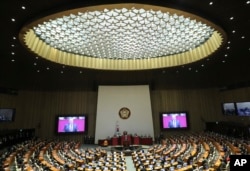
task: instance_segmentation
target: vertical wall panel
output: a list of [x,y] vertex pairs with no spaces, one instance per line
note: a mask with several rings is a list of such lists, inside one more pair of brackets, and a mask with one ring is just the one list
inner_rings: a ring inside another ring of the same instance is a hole
[[[11,123],[0,123],[0,130],[27,128],[36,128],[36,133],[39,137],[46,138],[55,137],[55,116],[58,114],[68,114],[83,113],[88,115],[89,121],[88,127],[89,131],[88,134],[93,136],[95,132],[96,113],[97,101],[97,91],[75,90],[67,91],[63,90],[53,91],[33,91],[19,91],[17,95],[0,94],[0,107],[5,108],[16,108],[16,113],[15,122]],[[159,113],[166,111],[177,111],[184,110],[188,111],[190,115],[191,131],[200,131],[204,129],[204,122],[226,121],[233,122],[238,122],[244,124],[250,123],[249,117],[223,116],[221,108],[221,102],[250,101],[250,88],[246,88],[224,91],[220,91],[217,89],[168,89],[162,90],[156,88],[150,92],[151,97],[152,111],[155,137],[160,133]],[[82,136],[62,136],[58,138],[66,139],[71,138],[77,140],[82,140]],[[177,133],[175,132],[164,132],[167,133]]]
[[[220,119],[221,115],[219,102],[217,97],[218,91],[215,89],[188,89],[180,90],[171,89],[167,90],[157,90],[151,91],[152,107],[154,122],[155,135],[158,135],[160,132],[160,121],[159,116],[160,112],[179,111],[185,111],[189,112],[189,116],[190,126],[191,126],[190,131],[200,131],[204,130],[205,126],[205,122],[212,121],[216,121]],[[173,131],[164,132],[168,134],[177,133]]]

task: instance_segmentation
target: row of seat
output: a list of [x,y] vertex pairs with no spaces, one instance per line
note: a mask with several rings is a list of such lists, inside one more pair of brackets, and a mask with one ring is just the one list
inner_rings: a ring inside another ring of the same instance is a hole
[[[204,134],[191,134],[185,135],[165,138],[161,145],[155,145],[148,149],[146,153],[143,150],[139,152],[133,152],[132,156],[135,168],[139,171],[144,170],[173,170],[177,171],[194,170],[218,170],[222,165],[226,156],[224,149],[221,142],[219,144],[218,139],[222,141],[221,137],[213,133],[208,133]],[[241,154],[241,150],[236,147],[227,141],[223,142],[230,147],[229,152],[231,154]],[[226,165],[221,168],[229,166],[229,161],[227,161]]]
[[104,150],[99,148],[95,148],[87,149],[81,148],[81,144],[71,141],[72,142],[48,141],[44,141],[40,140],[36,141],[30,140],[16,145],[12,147],[12,151],[5,160],[3,167],[5,171],[18,170],[32,171],[39,170],[61,171],[68,170],[94,171],[110,170],[125,171],[126,169],[125,155],[121,151],[121,153],[112,152],[111,154]]
[[[179,171],[204,169],[205,170],[216,170],[220,168],[227,168],[229,164],[229,156],[233,154],[239,155],[242,154],[250,154],[249,142],[225,136],[210,132],[206,133],[184,134],[164,138],[161,144],[155,144],[144,150],[134,151],[132,154],[134,165],[137,171],[148,170],[172,170]],[[5,159],[2,164],[5,171],[18,170],[25,170],[29,171],[40,170],[62,171],[67,169],[74,170],[90,171],[115,170],[119,171],[127,169],[124,152],[108,152],[101,148],[85,148],[78,142],[70,141],[48,140],[39,140],[32,139],[12,146],[0,157]]]

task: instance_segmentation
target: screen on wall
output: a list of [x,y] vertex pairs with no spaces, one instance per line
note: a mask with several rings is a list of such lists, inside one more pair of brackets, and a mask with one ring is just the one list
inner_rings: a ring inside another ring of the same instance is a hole
[[222,103],[222,108],[224,116],[225,115],[236,115],[236,110],[235,103],[233,102],[229,102],[227,103]]
[[237,115],[240,116],[250,116],[250,102],[236,102]]
[[188,113],[186,112],[165,112],[160,114],[161,127],[163,130],[172,129],[185,129],[189,128],[188,115]]
[[14,119],[16,111],[14,108],[0,108],[0,122],[10,122],[14,121]]
[[61,115],[56,117],[56,132],[59,134],[68,134],[83,133],[87,132],[87,117],[84,115],[71,115],[69,116]]

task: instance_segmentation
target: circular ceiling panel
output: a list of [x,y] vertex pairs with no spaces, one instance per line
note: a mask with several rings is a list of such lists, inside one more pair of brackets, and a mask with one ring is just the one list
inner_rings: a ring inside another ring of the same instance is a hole
[[115,4],[111,5],[104,5],[80,8],[61,12],[37,20],[28,25],[24,26],[20,33],[20,40],[22,40],[26,47],[38,55],[48,60],[66,65],[88,68],[111,70],[139,70],[161,68],[176,66],[194,62],[206,57],[215,52],[223,44],[225,37],[224,31],[219,27],[201,17],[182,11],[170,8],[140,4]]

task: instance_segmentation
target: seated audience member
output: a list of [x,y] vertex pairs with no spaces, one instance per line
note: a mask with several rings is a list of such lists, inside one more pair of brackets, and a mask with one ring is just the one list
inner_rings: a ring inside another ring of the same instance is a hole
[[194,157],[190,156],[187,161],[188,165],[192,165],[193,163],[193,158]]
[[126,146],[130,146],[131,142],[131,136],[127,134],[127,131],[124,131],[123,134],[122,138],[121,136],[122,145]]

